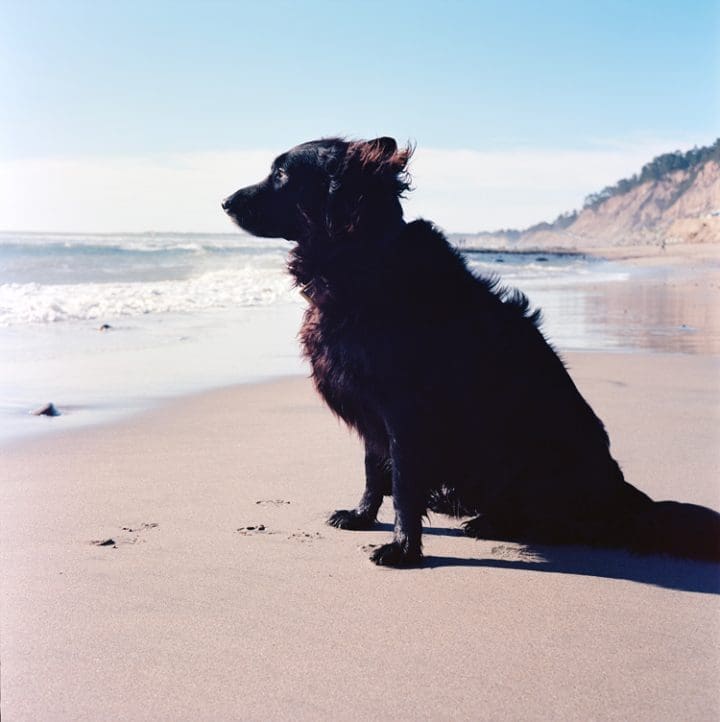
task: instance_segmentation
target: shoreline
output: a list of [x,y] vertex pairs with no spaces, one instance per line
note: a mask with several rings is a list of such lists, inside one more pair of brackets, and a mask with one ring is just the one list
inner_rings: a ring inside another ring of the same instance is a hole
[[710,262],[715,263],[720,262],[720,241],[716,243],[697,243],[667,244],[663,250],[656,245],[600,247],[596,249],[591,249],[590,255],[598,255],[609,260],[623,261],[639,263],[646,262],[652,265],[668,262],[675,265]]
[[[431,513],[426,525],[424,568],[398,571],[377,568],[368,561],[366,545],[385,542],[392,530],[391,504],[384,502],[378,530],[350,533],[325,526],[327,513],[356,503],[363,481],[361,444],[323,405],[307,378],[290,379],[205,392],[119,422],[28,440],[3,451],[4,482],[0,487],[0,552],[3,568],[0,638],[2,712],[10,719],[336,719],[339,707],[347,719],[590,719],[713,719],[719,714],[720,577],[716,565],[572,547],[536,548],[463,538],[454,519]],[[651,495],[720,507],[720,358],[685,354],[567,353],[566,358],[576,384],[608,428],[614,453],[630,482]]]
[[551,246],[506,247],[502,246],[467,246],[459,243],[457,247],[462,253],[473,254],[543,255],[563,256],[625,262],[633,264],[661,265],[665,263],[674,266],[708,262],[715,263],[720,262],[720,241],[716,243],[669,243],[663,248],[657,244],[635,245],[591,246],[584,249],[575,247]]
[[[66,428],[85,428],[125,418],[185,396],[211,389],[304,373],[304,367],[295,338],[301,319],[302,307],[288,304],[267,307],[231,309],[227,312],[205,316],[164,317],[147,320],[129,318],[112,324],[111,330],[101,333],[94,322],[46,328],[11,329],[0,335],[4,352],[0,365],[0,377],[6,381],[0,387],[0,448],[8,443],[45,434],[42,424],[50,434]],[[62,414],[56,418],[34,417],[29,412],[51,401]]]
[[[34,416],[27,411],[16,417],[27,423],[44,424],[46,428],[19,432],[15,435],[9,434],[0,439],[0,454],[18,449],[25,446],[52,440],[60,435],[71,437],[94,430],[110,430],[116,426],[145,422],[144,418],[182,413],[184,408],[206,397],[212,398],[218,395],[234,396],[242,393],[244,389],[269,386],[286,382],[305,382],[312,385],[309,367],[306,372],[287,372],[267,376],[255,375],[238,381],[182,391],[171,395],[159,395],[140,403],[106,410],[104,415],[97,418],[77,420],[73,414],[87,410],[80,406],[61,407],[72,411],[64,411],[58,416]],[[555,350],[569,368],[572,358],[614,358],[625,357],[696,358],[700,363],[717,364],[720,382],[720,359],[717,354],[682,351],[660,351],[652,349],[609,348],[611,349]],[[66,422],[71,422],[66,426],[61,425]]]
[[[38,443],[54,438],[58,435],[69,435],[82,434],[94,429],[110,429],[114,426],[142,422],[145,415],[168,414],[182,411],[182,407],[195,401],[204,396],[225,393],[233,395],[245,388],[269,385],[295,380],[307,380],[307,375],[299,373],[280,373],[275,375],[263,376],[249,376],[244,380],[212,386],[186,390],[173,394],[159,395],[136,405],[128,405],[107,410],[101,417],[77,421],[73,414],[89,410],[81,406],[62,406],[63,409],[71,408],[56,416],[34,416],[28,412],[22,413],[22,420],[32,423],[33,418],[39,423],[47,424],[47,429],[26,431],[0,438],[0,454],[23,445]],[[60,418],[71,422],[68,426],[52,428]]]

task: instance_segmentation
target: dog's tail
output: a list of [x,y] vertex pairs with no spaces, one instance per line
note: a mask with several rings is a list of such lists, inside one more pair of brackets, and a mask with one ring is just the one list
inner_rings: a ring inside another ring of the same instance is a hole
[[627,546],[633,551],[644,553],[662,553],[685,558],[709,561],[720,561],[720,514],[708,508],[694,504],[671,501],[655,501],[642,507],[630,522],[628,531]]

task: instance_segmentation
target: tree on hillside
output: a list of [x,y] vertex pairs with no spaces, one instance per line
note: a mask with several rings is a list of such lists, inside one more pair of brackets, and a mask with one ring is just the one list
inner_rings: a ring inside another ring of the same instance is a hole
[[700,148],[696,147],[684,153],[677,151],[660,155],[644,165],[640,172],[627,179],[622,179],[612,186],[608,186],[596,193],[591,194],[586,197],[583,208],[595,209],[608,199],[612,197],[625,194],[634,188],[646,182],[660,180],[667,175],[673,172],[683,170],[697,170],[709,160],[714,160],[720,162],[720,137],[712,145]]

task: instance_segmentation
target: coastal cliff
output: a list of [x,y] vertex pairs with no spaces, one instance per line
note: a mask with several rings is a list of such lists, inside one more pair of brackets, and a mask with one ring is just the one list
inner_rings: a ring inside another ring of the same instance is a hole
[[640,246],[656,246],[663,248],[670,244],[720,243],[720,138],[712,145],[682,153],[678,152],[661,155],[645,165],[639,173],[587,197],[582,209],[561,215],[552,223],[541,223],[523,230],[505,230],[467,235],[458,238],[460,245],[512,250],[537,249],[566,249],[580,250],[605,247]]

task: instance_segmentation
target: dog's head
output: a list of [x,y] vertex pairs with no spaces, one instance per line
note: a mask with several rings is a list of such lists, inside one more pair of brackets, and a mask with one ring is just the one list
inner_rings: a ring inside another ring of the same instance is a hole
[[394,139],[384,137],[368,141],[349,142],[338,138],[323,139],[302,144],[277,157],[272,163],[270,175],[258,184],[238,190],[222,202],[222,207],[241,228],[255,235],[266,237],[280,237],[299,242],[319,235],[330,238],[356,233],[364,228],[368,230],[381,229],[384,223],[403,218],[398,198],[410,187],[406,168],[412,152],[412,147],[399,149]]

